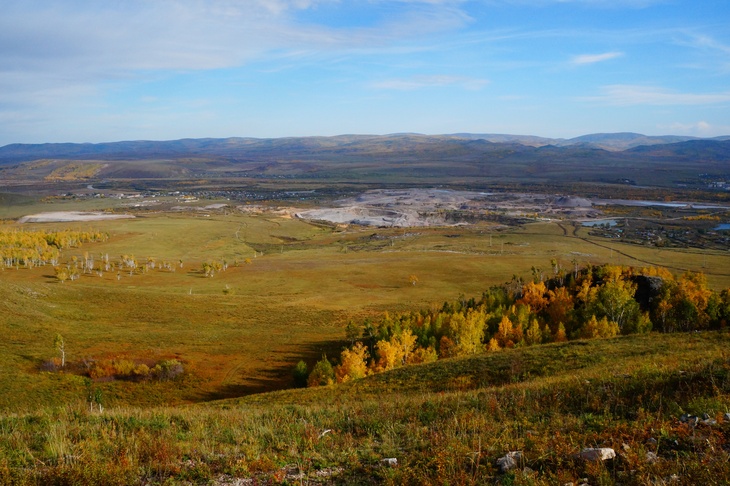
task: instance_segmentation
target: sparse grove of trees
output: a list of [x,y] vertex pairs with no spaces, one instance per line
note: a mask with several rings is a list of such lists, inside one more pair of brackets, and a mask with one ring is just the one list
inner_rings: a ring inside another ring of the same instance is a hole
[[43,265],[58,265],[62,249],[77,247],[84,243],[90,242],[107,241],[108,234],[96,231],[72,231],[68,230],[51,232],[43,231],[6,230],[0,232],[0,259],[5,268],[30,268]]
[[409,312],[392,315],[386,312],[378,322],[366,321],[360,326],[362,338],[356,340],[355,324],[349,323],[347,333],[352,345],[342,351],[338,364],[333,364],[325,357],[316,364],[308,380],[309,387],[347,381],[407,364],[433,361],[437,359],[573,339],[607,338],[622,334],[643,333],[653,330],[661,332],[690,331],[724,327],[730,322],[730,288],[717,293],[709,289],[705,276],[700,273],[687,273],[676,277],[664,269],[623,267],[608,265],[580,268],[576,264],[572,273],[555,272],[547,279],[542,271],[534,269],[531,281],[525,282],[517,277],[505,285],[489,288],[478,300],[461,298],[455,302],[447,302],[437,309]]

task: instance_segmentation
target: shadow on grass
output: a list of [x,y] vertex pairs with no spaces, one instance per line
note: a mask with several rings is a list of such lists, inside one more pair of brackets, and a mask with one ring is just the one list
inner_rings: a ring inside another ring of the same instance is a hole
[[293,351],[284,350],[276,351],[271,354],[285,354],[290,361],[286,364],[262,370],[257,377],[245,377],[245,383],[237,383],[224,385],[215,390],[203,395],[200,401],[204,402],[225,399],[235,398],[249,395],[294,388],[293,371],[296,364],[301,360],[306,363],[310,372],[316,362],[320,360],[325,353],[330,361],[338,357],[347,342],[339,340],[328,340],[306,345],[287,345]]

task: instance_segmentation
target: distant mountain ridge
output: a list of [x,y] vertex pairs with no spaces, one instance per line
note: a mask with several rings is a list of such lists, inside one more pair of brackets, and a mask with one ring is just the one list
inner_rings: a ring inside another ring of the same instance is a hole
[[711,182],[730,179],[730,137],[707,139],[674,136],[650,137],[635,133],[595,134],[569,139],[552,139],[530,136],[498,134],[470,134],[428,135],[405,133],[386,135],[344,135],[327,137],[245,138],[209,138],[166,141],[127,141],[93,144],[12,144],[0,148],[0,181],[134,180],[204,178],[214,179],[259,178],[434,184],[455,183],[487,183],[494,180],[545,182],[583,182],[704,187],[709,176]]
[[199,155],[231,156],[250,151],[257,152],[265,149],[318,150],[341,148],[364,143],[392,145],[396,142],[425,143],[436,141],[481,140],[497,144],[517,144],[529,147],[555,146],[560,147],[582,146],[588,148],[597,148],[609,151],[622,151],[644,146],[675,144],[693,140],[726,141],[730,136],[711,138],[701,138],[685,136],[650,136],[628,132],[590,134],[568,139],[543,137],[528,135],[459,133],[443,135],[426,135],[411,133],[383,135],[344,135],[325,137],[301,137],[259,138],[243,137],[184,139],[165,141],[151,141],[145,140],[98,143],[69,143],[13,144],[0,147],[0,163],[28,161],[46,158],[132,158],[169,157]]
[[[528,135],[490,134],[456,134],[454,135],[472,139],[482,139],[496,143],[515,142],[536,147],[551,145],[563,147],[575,145],[583,145],[611,151],[621,151],[640,146],[669,144],[702,139],[697,137],[669,135],[659,136],[651,136],[630,132],[619,132],[617,133],[603,133],[589,134],[568,139],[559,138],[555,139]],[[706,140],[722,140],[730,137],[718,137]]]

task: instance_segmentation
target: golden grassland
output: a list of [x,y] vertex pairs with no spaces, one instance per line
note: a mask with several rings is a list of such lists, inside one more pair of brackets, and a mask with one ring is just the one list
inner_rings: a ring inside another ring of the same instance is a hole
[[[337,228],[269,214],[245,215],[236,213],[184,214],[146,212],[131,220],[21,225],[24,230],[91,229],[109,233],[109,240],[63,251],[62,262],[88,254],[97,259],[107,254],[112,262],[133,254],[141,264],[153,256],[158,268],[142,273],[122,270],[83,275],[77,281],[58,282],[51,266],[1,270],[0,295],[4,306],[0,321],[5,338],[0,345],[0,366],[14,372],[1,375],[0,384],[7,392],[0,397],[0,407],[6,410],[24,410],[72,402],[88,393],[90,385],[103,390],[108,405],[170,405],[237,396],[291,386],[291,369],[301,358],[311,364],[325,352],[336,355],[344,343],[346,322],[380,315],[384,311],[402,311],[429,308],[460,296],[479,296],[487,287],[507,282],[512,275],[529,276],[533,266],[549,270],[551,258],[570,269],[572,262],[668,266],[673,270],[706,271],[710,284],[717,289],[730,287],[730,255],[638,247],[590,237],[581,229],[545,223],[498,231],[487,225],[453,228]],[[39,373],[39,365],[57,355],[52,343],[56,334],[64,336],[68,361],[76,363],[89,359],[182,360],[187,371],[184,379],[176,383],[114,381],[94,383],[72,373]],[[226,261],[229,268],[208,279],[202,271],[203,261]],[[175,271],[158,269],[162,261],[171,263]],[[417,286],[408,281],[411,274],[418,277]],[[15,229],[15,224],[5,224],[2,229]]]
[[[230,210],[177,213],[136,211],[137,219],[80,223],[4,224],[0,230],[95,230],[110,234],[109,240],[62,250],[62,263],[107,255],[112,263],[132,254],[142,266],[151,256],[157,267],[144,272],[123,269],[82,275],[78,280],[60,283],[52,266],[0,269],[0,390],[0,484],[205,484],[247,477],[261,483],[510,484],[562,484],[587,479],[588,484],[660,484],[676,477],[683,484],[717,484],[730,475],[727,446],[730,376],[727,331],[669,335],[640,335],[521,348],[400,368],[342,385],[301,390],[292,389],[292,368],[300,359],[312,364],[325,352],[335,357],[345,343],[345,324],[383,313],[436,307],[463,294],[468,298],[517,276],[529,277],[534,266],[549,272],[553,258],[568,270],[575,263],[667,266],[672,272],[703,271],[714,290],[730,287],[730,255],[717,251],[656,249],[591,237],[585,229],[566,223],[546,222],[499,230],[489,224],[442,228],[344,228],[281,217],[273,213],[243,214]],[[91,380],[78,371],[82,361],[116,359],[151,362],[175,358],[184,364],[185,375],[173,381]],[[621,457],[607,464],[585,463],[574,456],[583,447],[614,447]],[[69,369],[61,372],[40,371],[43,363],[58,355],[53,340],[61,333]],[[494,460],[515,449],[525,454],[519,470],[499,473]],[[690,428],[677,418],[684,413],[709,414],[718,424]],[[26,214],[37,208],[92,209],[91,202],[27,206]],[[202,263],[226,261],[228,269],[206,278]],[[398,458],[398,468],[382,466],[385,457]]]

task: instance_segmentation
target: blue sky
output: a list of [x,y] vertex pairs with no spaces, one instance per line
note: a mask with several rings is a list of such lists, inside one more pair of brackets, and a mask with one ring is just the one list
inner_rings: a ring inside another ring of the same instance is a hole
[[65,0],[5,0],[0,18],[0,143],[89,142],[241,136],[265,137],[412,132],[435,134],[463,132],[527,134],[566,138],[594,132],[634,131],[651,135],[670,134],[713,136],[730,134],[730,6],[725,0]]

